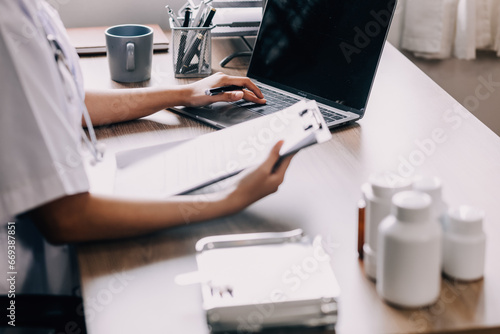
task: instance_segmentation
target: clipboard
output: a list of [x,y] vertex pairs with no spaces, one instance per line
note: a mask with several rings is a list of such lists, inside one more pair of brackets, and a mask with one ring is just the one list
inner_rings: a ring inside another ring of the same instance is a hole
[[311,241],[301,229],[291,231],[274,233],[257,233],[205,237],[196,243],[198,273],[201,283],[201,290],[207,323],[211,332],[235,331],[242,332],[257,332],[267,328],[293,326],[314,327],[332,327],[337,323],[340,289],[330,265],[330,258],[323,249],[320,236]]
[[160,198],[187,193],[233,176],[248,168],[258,165],[266,159],[271,149],[278,140],[285,140],[279,154],[284,157],[311,145],[324,142],[332,137],[315,101],[300,101],[294,105],[275,113],[257,118],[231,127],[204,135],[173,145],[165,145],[165,149],[143,148],[148,154],[142,154],[140,149],[129,150],[116,153],[116,166],[114,194],[125,197]]

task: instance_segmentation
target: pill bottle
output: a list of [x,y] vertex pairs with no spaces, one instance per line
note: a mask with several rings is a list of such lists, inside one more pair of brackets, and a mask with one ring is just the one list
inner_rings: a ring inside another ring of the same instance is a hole
[[379,227],[379,236],[377,256],[377,281],[376,285],[378,294],[385,300],[391,304],[407,308],[421,307],[433,304],[439,297],[441,281],[441,253],[442,231],[440,224],[431,218],[431,197],[425,193],[414,191],[404,191],[394,195],[392,202],[392,214],[383,220]]

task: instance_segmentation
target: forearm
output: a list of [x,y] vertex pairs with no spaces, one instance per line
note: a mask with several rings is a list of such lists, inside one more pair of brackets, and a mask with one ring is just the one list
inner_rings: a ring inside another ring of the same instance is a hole
[[96,240],[124,238],[145,234],[169,227],[211,219],[231,214],[240,209],[235,202],[228,198],[229,193],[222,193],[206,195],[174,197],[164,201],[143,201],[108,198],[85,193],[72,196],[68,196],[45,205],[31,212],[31,216],[47,239],[54,243],[82,242]]
[[[265,103],[266,101],[257,86],[248,78],[228,76],[221,73],[217,73],[211,76],[190,84],[167,87],[152,87],[129,89],[112,89],[101,91],[86,91],[85,102],[93,124],[100,125],[136,119],[146,116],[166,108],[176,106],[201,106],[220,101],[236,101],[243,98],[248,101],[258,103]],[[235,85],[245,87],[242,91],[227,92],[213,96],[208,96],[204,93],[206,89],[226,85]]]
[[131,120],[143,117],[149,115],[166,108],[181,105],[185,105],[191,94],[189,86],[174,86],[166,88],[158,87],[152,87],[129,89],[112,89],[95,91],[91,90],[86,92],[85,103],[89,112],[93,125],[100,125]]
[[260,166],[242,173],[239,181],[232,189],[216,193],[201,195],[172,197],[164,200],[151,201],[127,200],[116,198],[108,198],[85,193],[64,197],[43,205],[27,213],[30,218],[34,220],[43,235],[52,243],[82,242],[95,240],[124,238],[148,233],[173,226],[213,219],[235,213],[264,197],[277,191],[284,178],[285,172],[293,156],[288,156],[276,165],[280,158],[279,152],[283,142],[279,141],[273,148],[268,157]]

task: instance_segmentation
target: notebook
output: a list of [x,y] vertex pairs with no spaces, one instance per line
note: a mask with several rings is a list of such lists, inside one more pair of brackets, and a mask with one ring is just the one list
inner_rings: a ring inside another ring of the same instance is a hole
[[[68,36],[72,45],[74,46],[79,55],[98,54],[106,54],[106,48],[105,31],[110,26],[101,26],[99,27],[69,28],[67,30]],[[168,51],[169,45],[169,40],[158,24],[145,24],[153,29],[153,49],[156,51]]]
[[365,113],[370,92],[396,4],[396,0],[338,0],[334,1],[316,0],[305,1],[299,0],[268,0],[265,9],[247,74],[261,89],[268,102],[264,106],[242,101],[234,103],[219,102],[201,108],[183,107],[172,108],[173,111],[193,118],[217,128],[223,128],[278,111],[302,99],[316,100],[329,128],[341,125],[361,119]]

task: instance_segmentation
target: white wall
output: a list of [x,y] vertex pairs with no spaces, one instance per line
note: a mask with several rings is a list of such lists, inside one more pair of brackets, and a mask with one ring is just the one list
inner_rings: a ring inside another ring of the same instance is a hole
[[151,23],[158,23],[164,28],[168,28],[168,23],[167,12],[164,6],[168,5],[176,11],[187,1],[183,0],[87,0],[46,0],[50,3],[58,10],[63,21],[66,27],[104,26],[129,23],[140,23],[144,24]]
[[[46,0],[50,3],[58,10],[63,21],[66,27],[106,26],[119,24],[132,23],[158,23],[164,28],[168,28],[168,20],[165,5],[169,5],[175,12],[188,0]],[[392,23],[391,30],[388,39],[394,46],[399,46],[399,42],[401,27],[401,20],[402,8],[405,0],[398,0],[398,8]]]

